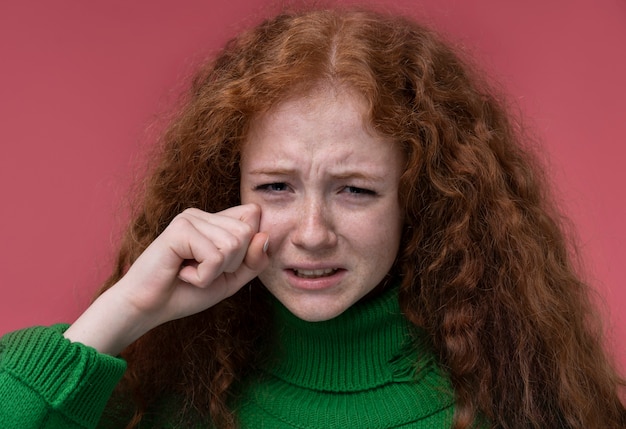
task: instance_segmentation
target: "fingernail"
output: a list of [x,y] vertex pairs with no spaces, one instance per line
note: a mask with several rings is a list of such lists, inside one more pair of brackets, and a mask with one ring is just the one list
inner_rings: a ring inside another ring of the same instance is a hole
[[267,252],[269,245],[269,235],[265,242],[263,246],[263,253],[267,253]]

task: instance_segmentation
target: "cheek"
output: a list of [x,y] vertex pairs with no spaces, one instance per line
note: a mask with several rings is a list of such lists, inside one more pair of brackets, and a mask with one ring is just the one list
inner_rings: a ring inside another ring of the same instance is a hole
[[263,215],[267,210],[262,198],[259,193],[253,190],[249,189],[250,185],[242,184],[240,191],[240,204],[249,204],[253,203],[259,206],[261,210],[261,221],[263,221]]
[[386,261],[390,259],[395,259],[398,249],[401,232],[401,227],[399,217],[395,215],[394,211],[389,209],[382,212],[374,213],[370,212],[361,216],[351,215],[343,225],[342,234],[364,257],[381,261]]
[[376,231],[380,232],[374,237],[371,238],[367,244],[371,252],[381,263],[384,261],[395,260],[399,247],[399,239],[400,235],[395,228],[380,228]]
[[376,248],[376,252],[380,254],[382,258],[386,259],[390,258],[395,259],[398,251],[402,233],[402,217],[399,208],[392,207],[380,216],[373,222],[369,226],[372,231],[377,231],[377,233],[370,243],[370,245]]
[[251,191],[247,191],[246,188],[246,184],[242,182],[241,186],[240,187],[240,198],[241,204],[246,204],[256,202],[254,201],[253,200],[253,195],[254,195]]

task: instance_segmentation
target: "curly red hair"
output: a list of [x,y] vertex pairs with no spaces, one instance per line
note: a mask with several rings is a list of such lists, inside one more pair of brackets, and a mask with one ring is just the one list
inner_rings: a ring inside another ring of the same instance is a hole
[[[408,162],[401,178],[400,199],[405,215],[403,239],[396,266],[401,282],[400,304],[408,319],[429,332],[441,363],[451,377],[457,399],[454,428],[469,428],[479,413],[501,428],[614,428],[626,426],[626,413],[617,393],[623,384],[603,352],[600,331],[588,297],[589,289],[577,276],[557,213],[546,193],[546,183],[524,144],[524,138],[497,96],[437,35],[408,19],[365,11],[333,9],[281,14],[238,36],[198,72],[179,114],[165,133],[153,173],[146,179],[143,197],[121,245],[116,268],[104,288],[118,281],[132,262],[178,213],[190,206],[213,212],[239,204],[239,150],[254,117],[288,97],[305,95],[323,83],[348,86],[368,99],[371,123],[378,132],[391,137],[405,150]],[[130,366],[124,384],[134,392],[138,405],[135,423],[154,399],[167,392],[182,395],[190,406],[210,415],[217,427],[236,427],[236,419],[228,409],[233,384],[254,369],[260,328],[268,325],[263,287],[244,287],[237,295],[200,314],[166,324],[145,335],[123,353]]]

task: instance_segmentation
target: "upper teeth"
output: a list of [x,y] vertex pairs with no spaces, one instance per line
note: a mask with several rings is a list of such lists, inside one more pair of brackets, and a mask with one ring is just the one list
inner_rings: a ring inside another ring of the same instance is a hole
[[318,277],[327,275],[331,274],[337,270],[332,268],[328,268],[326,269],[308,270],[294,269],[294,272],[300,277]]

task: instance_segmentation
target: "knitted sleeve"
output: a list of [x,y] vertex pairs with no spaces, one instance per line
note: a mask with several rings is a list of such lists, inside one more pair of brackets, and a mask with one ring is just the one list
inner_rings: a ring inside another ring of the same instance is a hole
[[120,359],[99,353],[94,349],[78,343],[72,343],[61,335],[69,325],[55,325],[51,327],[35,327],[10,333],[0,339],[0,427],[4,429],[54,429],[95,428],[114,388],[121,378],[126,368],[126,363]]

